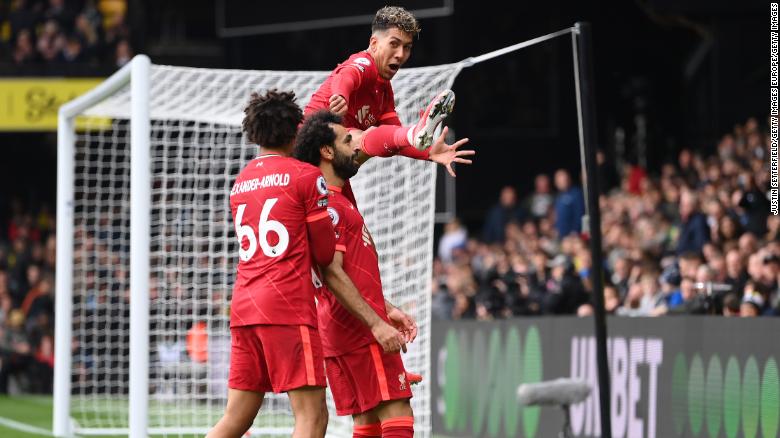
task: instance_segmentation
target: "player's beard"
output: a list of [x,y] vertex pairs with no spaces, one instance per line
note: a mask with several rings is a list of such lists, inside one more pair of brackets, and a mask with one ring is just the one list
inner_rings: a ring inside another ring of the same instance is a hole
[[337,150],[334,150],[334,158],[332,163],[333,165],[334,171],[338,177],[344,180],[349,179],[357,173],[360,165],[357,161],[357,153],[350,155],[343,154]]

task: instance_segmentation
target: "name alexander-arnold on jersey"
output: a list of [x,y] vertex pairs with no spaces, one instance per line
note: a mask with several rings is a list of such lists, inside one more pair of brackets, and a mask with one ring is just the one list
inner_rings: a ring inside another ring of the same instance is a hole
[[258,178],[254,178],[246,181],[236,182],[232,188],[230,195],[231,196],[256,190],[269,187],[273,187],[288,186],[290,181],[290,175],[286,173],[282,174],[277,174],[265,175],[262,179]]

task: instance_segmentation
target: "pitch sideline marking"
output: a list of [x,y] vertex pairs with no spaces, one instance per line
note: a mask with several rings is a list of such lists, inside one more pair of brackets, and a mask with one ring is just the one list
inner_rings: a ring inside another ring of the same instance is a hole
[[0,417],[0,425],[24,432],[46,436],[53,436],[52,432],[49,430],[30,425],[12,420],[4,417]]

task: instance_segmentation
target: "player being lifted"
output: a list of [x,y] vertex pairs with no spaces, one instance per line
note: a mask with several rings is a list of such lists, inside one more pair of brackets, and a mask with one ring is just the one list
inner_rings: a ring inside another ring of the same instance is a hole
[[[458,151],[456,145],[446,145],[443,134],[437,139],[433,138],[434,129],[453,111],[455,96],[451,90],[447,90],[436,96],[426,108],[417,124],[411,127],[403,127],[395,110],[394,94],[390,81],[410,57],[413,38],[419,34],[420,28],[416,18],[402,7],[387,6],[378,10],[372,24],[372,32],[367,50],[354,54],[336,68],[314,94],[303,112],[307,116],[321,109],[330,109],[333,113],[343,116],[343,123],[361,149],[359,159],[361,163],[373,156],[386,157],[398,154],[421,160],[430,160],[444,165],[453,177],[452,163],[470,164],[471,161],[461,157],[475,154],[472,150]],[[347,182],[347,195],[351,197],[351,191]]]
[[335,233],[327,211],[328,193],[326,182],[318,168],[290,157],[297,128],[303,118],[293,93],[269,91],[263,96],[254,93],[246,109],[243,127],[249,141],[261,145],[260,155],[248,163],[237,178],[229,196],[236,234],[239,240],[239,259],[231,306],[231,351],[226,413],[210,433],[208,437],[240,437],[250,426],[262,404],[265,392],[287,392],[295,418],[294,437],[323,437],[326,429],[328,415],[325,400],[325,378],[322,346],[317,328],[317,311],[315,306],[312,261],[326,268],[332,288],[346,306],[372,328],[372,333],[385,350],[398,351],[404,344],[404,336],[384,321],[363,301],[358,291],[340,286],[349,279],[338,264],[333,264]]
[[[413,438],[413,413],[409,400],[412,394],[400,354],[382,352],[368,328],[343,307],[331,292],[322,287],[318,299],[318,317],[326,364],[326,373],[333,395],[338,415],[352,415],[354,420],[353,437]],[[342,118],[328,111],[320,111],[307,117],[297,136],[294,154],[295,158],[320,167],[330,190],[328,211],[336,231],[336,251],[332,265],[341,265],[364,299],[381,317],[406,331],[407,340],[413,339],[417,330],[410,318],[394,307],[384,298],[377,255],[373,240],[359,211],[342,192],[345,182],[358,172],[360,149],[352,140],[351,133],[341,124]]]

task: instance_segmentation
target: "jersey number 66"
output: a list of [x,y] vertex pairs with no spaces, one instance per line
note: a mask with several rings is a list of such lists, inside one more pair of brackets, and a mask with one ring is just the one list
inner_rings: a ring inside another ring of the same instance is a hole
[[[263,205],[261,212],[258,228],[258,234],[256,237],[251,226],[242,224],[243,215],[247,204],[242,204],[238,206],[235,218],[235,228],[239,243],[239,256],[242,261],[246,261],[250,260],[257,250],[258,241],[263,253],[269,257],[278,257],[287,249],[289,242],[289,235],[287,230],[281,222],[267,219],[271,210],[279,198],[269,198]],[[271,246],[268,241],[267,234],[272,231],[278,235],[278,244]],[[246,237],[249,243],[248,248],[244,249],[243,242]]]

